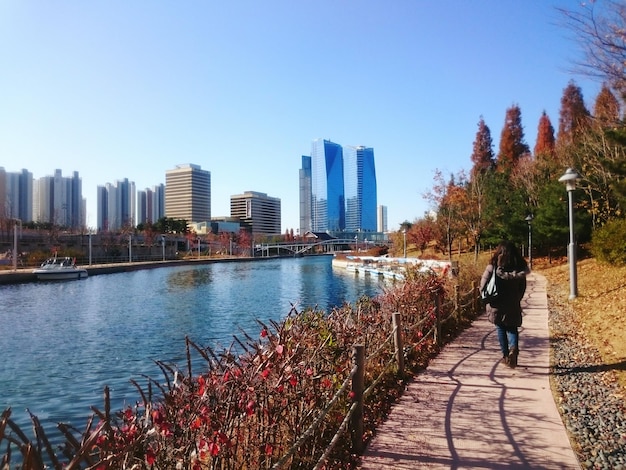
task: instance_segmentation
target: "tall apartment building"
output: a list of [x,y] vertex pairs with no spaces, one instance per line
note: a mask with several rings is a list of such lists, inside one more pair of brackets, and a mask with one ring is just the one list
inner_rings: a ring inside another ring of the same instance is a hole
[[97,187],[97,227],[98,231],[117,231],[124,227],[133,227],[137,224],[135,223],[136,203],[136,194],[135,183],[125,179],[116,181],[114,184],[106,183],[106,185]]
[[377,202],[377,190],[374,160],[374,152],[372,148],[360,146],[356,147],[344,147],[344,186],[346,205],[346,214],[345,231],[364,231],[375,232],[377,228],[377,216],[376,212]]
[[165,184],[161,184],[137,192],[137,224],[148,223],[146,222],[154,223],[165,216]]
[[277,235],[281,234],[281,201],[279,198],[271,197],[264,193],[248,191],[242,194],[231,196],[230,207],[231,217],[240,219],[243,225],[249,227],[252,234]]
[[174,219],[184,219],[188,222],[211,222],[211,187],[210,172],[202,169],[199,165],[189,164],[177,165],[174,169],[166,171],[165,196],[165,216]]
[[300,174],[300,230],[302,234],[309,230],[320,232],[344,232],[377,231],[376,219],[377,191],[373,149],[361,146],[343,148],[339,145],[328,140],[318,139],[312,142],[311,157],[303,156]]
[[388,230],[387,209],[387,206],[382,205],[378,205],[377,210],[377,231],[385,234]]
[[20,172],[6,172],[4,168],[0,166],[0,218],[6,218],[19,219],[23,222],[29,222],[33,220],[33,214],[32,210],[33,204],[33,175],[25,169]]
[[63,177],[61,170],[57,169],[53,176],[46,176],[33,181],[32,190],[32,218],[35,222],[50,223],[63,227],[76,229],[85,226],[86,203],[82,196],[82,181],[77,172],[73,172],[71,177]]

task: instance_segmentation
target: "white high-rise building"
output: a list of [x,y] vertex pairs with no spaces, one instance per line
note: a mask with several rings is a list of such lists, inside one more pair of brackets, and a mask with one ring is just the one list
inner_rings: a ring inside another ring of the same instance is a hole
[[57,169],[53,176],[46,176],[33,181],[32,190],[32,218],[35,222],[46,223],[51,223],[58,226],[76,229],[85,226],[85,201],[82,195],[82,182],[77,172],[73,172],[72,177],[63,177],[61,170]]
[[129,181],[126,179],[116,181],[114,184],[108,183],[104,186],[98,186],[97,191],[97,229],[100,231],[117,231],[124,227],[135,227],[136,197],[135,183]]
[[165,184],[161,184],[137,192],[137,224],[144,223],[154,223],[165,216]]
[[377,210],[377,231],[383,233],[387,232],[388,230],[387,210],[387,206],[382,205],[378,205]]

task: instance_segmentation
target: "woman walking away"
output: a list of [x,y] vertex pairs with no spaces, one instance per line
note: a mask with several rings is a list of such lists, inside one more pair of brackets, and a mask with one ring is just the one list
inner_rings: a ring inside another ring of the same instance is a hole
[[498,246],[482,276],[480,285],[481,291],[489,281],[492,275],[496,275],[497,297],[486,305],[486,311],[489,319],[496,327],[499,342],[503,356],[502,362],[512,368],[517,367],[519,350],[519,334],[518,329],[522,324],[522,315],[521,302],[526,289],[526,276],[530,271],[527,263],[513,243],[509,241],[502,241]]

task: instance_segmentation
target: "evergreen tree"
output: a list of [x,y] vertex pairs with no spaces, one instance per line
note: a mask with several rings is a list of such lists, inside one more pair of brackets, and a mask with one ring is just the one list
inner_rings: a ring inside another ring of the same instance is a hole
[[497,171],[508,174],[514,169],[518,161],[521,157],[529,152],[529,148],[524,139],[524,134],[521,119],[521,111],[518,105],[514,105],[507,109],[506,113],[504,126],[501,134],[498,157],[497,158]]

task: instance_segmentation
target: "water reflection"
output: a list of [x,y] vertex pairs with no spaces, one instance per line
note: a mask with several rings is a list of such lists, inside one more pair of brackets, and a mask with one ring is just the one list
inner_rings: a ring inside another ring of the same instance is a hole
[[11,406],[18,425],[30,428],[25,410],[29,408],[50,430],[57,421],[69,421],[80,427],[89,414],[91,405],[101,407],[103,387],[107,384],[111,389],[114,409],[119,409],[128,401],[133,402],[138,394],[128,379],[140,379],[143,374],[160,380],[161,374],[154,360],[183,365],[185,361],[185,336],[189,337],[200,346],[228,346],[242,330],[257,338],[260,329],[256,319],[266,323],[284,318],[294,304],[299,310],[314,306],[327,310],[346,301],[353,302],[362,295],[375,295],[382,290],[377,278],[360,278],[333,271],[330,257],[306,257],[238,263],[217,263],[200,266],[181,266],[90,277],[79,282],[26,284],[0,287],[3,303],[0,314],[0,410]]

